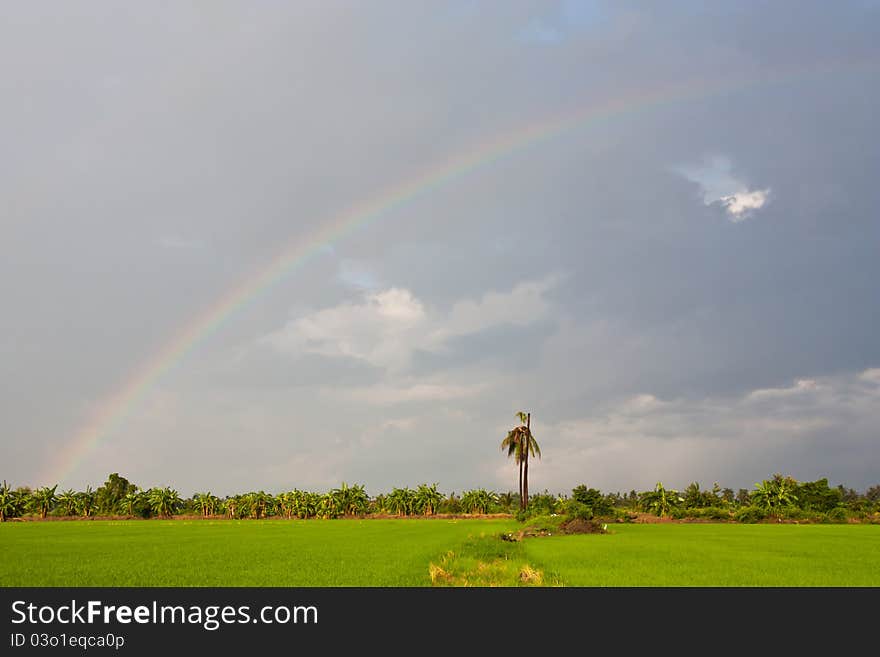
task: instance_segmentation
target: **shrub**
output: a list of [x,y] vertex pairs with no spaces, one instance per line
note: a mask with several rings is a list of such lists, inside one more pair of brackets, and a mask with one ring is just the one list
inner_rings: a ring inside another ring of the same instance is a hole
[[595,516],[612,516],[614,512],[613,506],[610,500],[597,489],[593,488],[588,488],[584,485],[580,485],[572,490],[572,499],[591,508]]
[[731,519],[731,514],[729,509],[721,507],[707,507],[701,510],[703,518],[706,518],[716,520],[724,520],[726,521]]
[[846,508],[842,507],[837,507],[828,511],[826,515],[827,521],[833,523],[846,523],[848,520],[848,514]]
[[534,514],[538,514],[543,515],[557,512],[557,498],[545,490],[543,493],[536,493],[530,496],[528,502],[528,509]]
[[569,518],[573,519],[590,520],[594,517],[593,508],[575,499],[571,499],[567,504],[566,509],[566,513]]
[[671,507],[668,512],[669,517],[679,520],[684,518],[689,517],[690,510],[683,509],[678,507]]
[[630,523],[638,517],[637,515],[625,509],[614,509],[614,521],[619,522]]
[[735,512],[734,517],[735,521],[743,523],[757,523],[767,519],[768,513],[766,510],[758,507],[750,506],[744,506]]
[[790,506],[777,510],[775,514],[780,518],[788,520],[807,520],[815,514],[809,512],[794,506]]

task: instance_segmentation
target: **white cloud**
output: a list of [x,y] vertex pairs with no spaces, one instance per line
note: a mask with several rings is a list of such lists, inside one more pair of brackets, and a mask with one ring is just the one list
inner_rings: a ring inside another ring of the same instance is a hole
[[730,216],[732,221],[737,222],[741,221],[749,217],[752,211],[762,208],[765,204],[769,196],[770,191],[769,188],[764,190],[744,191],[721,197],[719,201],[725,208]]
[[428,322],[427,313],[422,303],[406,289],[392,288],[381,292],[366,294],[360,303],[346,303],[330,308],[319,310],[291,321],[282,329],[264,338],[281,352],[296,355],[311,353],[334,357],[348,357],[364,361],[379,367],[398,369],[407,366],[413,349]]
[[465,299],[455,303],[448,312],[428,308],[407,289],[395,288],[365,294],[358,303],[347,302],[331,308],[318,310],[292,320],[283,328],[263,338],[281,352],[296,356],[305,353],[357,359],[388,370],[405,371],[415,350],[439,351],[453,338],[473,334],[495,326],[508,325],[524,325],[541,320],[549,313],[550,304],[544,295],[559,282],[558,276],[542,280],[519,284],[508,293],[488,292],[479,299]]
[[819,386],[815,380],[811,379],[800,379],[795,382],[793,386],[775,388],[757,389],[752,391],[747,395],[747,399],[755,400],[765,398],[770,398],[789,397],[817,390]]
[[754,212],[764,207],[770,198],[771,188],[759,189],[750,189],[746,183],[733,173],[733,165],[726,156],[714,156],[705,159],[699,166],[680,166],[673,169],[678,173],[701,186],[704,205],[717,204],[724,208],[731,222],[737,223],[751,217]]
[[550,309],[549,301],[545,298],[545,294],[557,285],[560,280],[560,276],[552,276],[542,280],[519,284],[508,293],[488,292],[478,300],[466,299],[455,303],[447,317],[438,322],[438,325],[427,338],[428,344],[436,347],[451,338],[477,333],[493,326],[506,325],[522,326],[530,324],[547,315]]
[[880,368],[872,368],[864,371],[860,376],[860,380],[866,381],[877,384],[880,384]]

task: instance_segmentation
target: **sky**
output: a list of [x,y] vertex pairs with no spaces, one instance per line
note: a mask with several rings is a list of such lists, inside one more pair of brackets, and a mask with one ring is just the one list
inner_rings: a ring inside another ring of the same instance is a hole
[[862,491],[880,482],[880,218],[880,110],[880,2],[581,2],[447,2],[149,3],[134,10],[109,1],[63,6],[21,2],[4,10],[0,41],[0,476],[14,486],[98,487],[112,471],[143,487],[171,485],[183,494],[326,489],[361,482],[371,494],[432,482],[446,493],[474,488],[517,490],[517,469],[499,448],[518,411],[527,411],[543,456],[530,464],[530,490],[565,494],[580,483],[607,491],[688,486],[747,488],[779,471],[803,481],[821,478]]

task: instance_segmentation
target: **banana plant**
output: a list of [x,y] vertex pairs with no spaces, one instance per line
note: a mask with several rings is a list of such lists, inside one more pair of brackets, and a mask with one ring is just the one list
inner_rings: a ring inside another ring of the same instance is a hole
[[480,489],[469,490],[462,494],[461,499],[461,504],[464,510],[468,513],[480,513],[484,514],[488,513],[490,508],[493,504],[497,504],[499,499],[497,493],[480,488]]
[[135,516],[136,507],[140,505],[144,499],[143,492],[138,491],[136,487],[133,489],[128,491],[119,502],[119,508],[122,513],[129,516]]
[[660,517],[667,516],[673,508],[677,507],[685,500],[675,489],[666,489],[661,482],[657,482],[653,491],[642,493],[640,500],[640,504],[645,511],[649,511]]
[[178,511],[182,503],[182,500],[177,491],[169,487],[162,488],[153,488],[148,491],[147,496],[148,503],[153,512],[158,516],[168,518]]
[[400,516],[404,516],[411,515],[414,509],[415,497],[415,492],[407,487],[402,488],[394,488],[386,498],[386,503],[388,510]]
[[355,484],[349,487],[344,481],[339,488],[331,490],[329,494],[335,498],[336,506],[340,510],[343,515],[364,515],[367,511],[369,507],[369,497],[365,491],[364,485]]
[[72,489],[68,489],[61,492],[57,497],[57,503],[64,511],[65,515],[72,516],[76,514],[77,508],[77,493]]
[[414,510],[425,515],[433,515],[438,507],[444,499],[444,495],[437,490],[438,483],[435,483],[430,486],[426,484],[420,484],[415,493],[415,497]]
[[96,492],[92,490],[91,486],[87,486],[85,491],[83,491],[77,494],[76,508],[79,515],[86,517],[91,517],[95,511],[97,496]]
[[21,514],[23,506],[22,496],[16,491],[11,489],[4,479],[2,486],[0,486],[0,522],[4,522],[9,518],[16,517]]
[[48,513],[51,509],[56,500],[55,492],[57,488],[57,484],[51,487],[45,486],[38,489],[33,493],[32,498],[34,506],[37,510],[40,517],[45,519]]

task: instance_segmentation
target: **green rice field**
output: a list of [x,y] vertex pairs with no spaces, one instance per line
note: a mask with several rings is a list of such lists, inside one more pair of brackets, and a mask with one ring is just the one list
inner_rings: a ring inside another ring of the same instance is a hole
[[556,573],[567,586],[787,586],[791,587],[880,586],[880,525],[706,524],[683,524],[665,523],[648,525],[636,524],[611,525],[612,534],[540,537],[523,542],[528,560],[549,573]]
[[[429,566],[451,551],[467,551],[474,538],[483,536],[482,543],[520,526],[513,520],[390,519],[284,521],[177,520],[125,521],[13,522],[0,524],[0,586],[338,586],[397,587],[430,586]],[[880,525],[612,524],[610,534],[532,537],[516,543],[516,557],[547,574],[546,582],[578,587],[643,586],[880,586]]]

